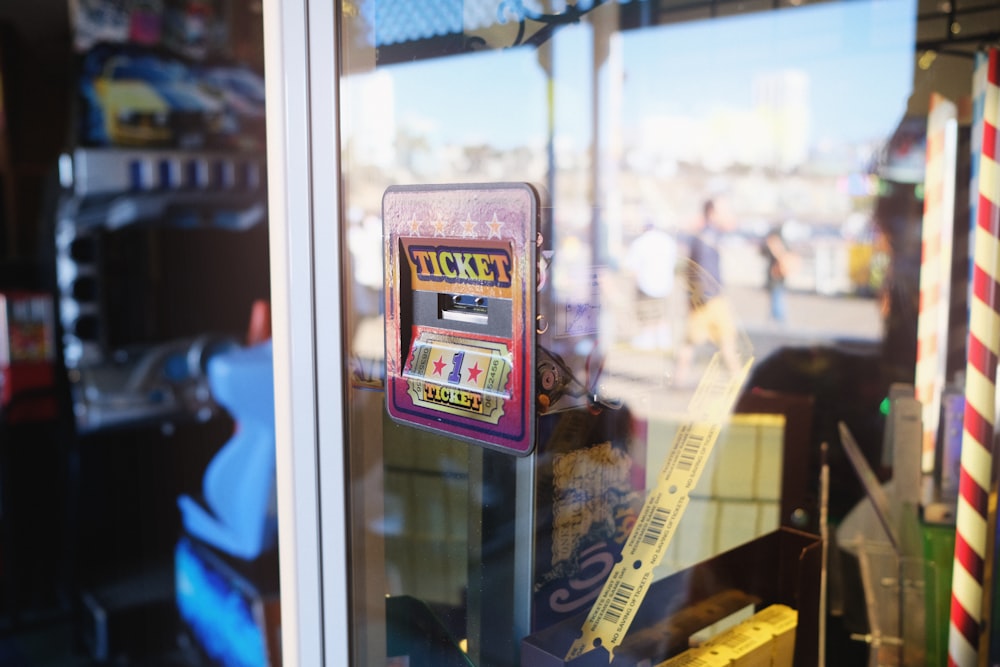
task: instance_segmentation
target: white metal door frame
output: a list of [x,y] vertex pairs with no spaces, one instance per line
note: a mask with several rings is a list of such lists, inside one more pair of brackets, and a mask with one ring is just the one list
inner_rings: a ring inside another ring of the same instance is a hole
[[344,449],[344,378],[342,327],[343,307],[340,288],[341,254],[339,228],[340,181],[338,143],[338,98],[337,7],[334,0],[264,0],[268,141],[269,226],[274,358],[283,665],[344,665],[350,663]]

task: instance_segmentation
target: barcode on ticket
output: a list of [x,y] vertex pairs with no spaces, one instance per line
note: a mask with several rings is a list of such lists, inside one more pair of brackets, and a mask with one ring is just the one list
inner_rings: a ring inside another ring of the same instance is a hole
[[603,620],[612,624],[617,625],[620,621],[635,591],[635,587],[621,580],[618,584],[604,613]]
[[648,525],[643,533],[642,542],[648,545],[655,546],[662,536],[670,516],[670,510],[662,507],[656,507],[653,512]]

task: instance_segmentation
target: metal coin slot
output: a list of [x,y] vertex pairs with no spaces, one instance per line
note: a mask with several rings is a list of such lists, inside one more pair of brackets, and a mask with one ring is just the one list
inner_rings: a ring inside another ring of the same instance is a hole
[[440,319],[482,325],[487,325],[489,321],[489,303],[487,297],[457,294],[438,294],[438,315]]

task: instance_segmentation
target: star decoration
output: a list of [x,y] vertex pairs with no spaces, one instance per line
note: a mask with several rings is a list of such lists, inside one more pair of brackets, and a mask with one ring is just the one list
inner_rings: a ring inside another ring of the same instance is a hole
[[441,375],[444,367],[447,365],[443,360],[443,357],[439,356],[438,360],[433,362],[434,368],[434,375]]
[[482,369],[478,369],[478,361],[473,367],[469,368],[469,382],[476,383],[478,379],[478,376],[482,373]]
[[488,222],[487,225],[489,227],[490,231],[488,238],[494,238],[500,239],[501,237],[500,232],[503,225],[497,218],[496,213],[494,213],[492,221]]
[[471,237],[475,236],[475,228],[477,223],[471,220],[471,215],[465,221],[461,223],[462,228],[464,237]]
[[409,226],[411,235],[415,236],[420,234],[420,230],[421,222],[414,217],[410,219]]
[[444,232],[445,222],[439,218],[432,223],[434,230],[434,236],[444,236]]

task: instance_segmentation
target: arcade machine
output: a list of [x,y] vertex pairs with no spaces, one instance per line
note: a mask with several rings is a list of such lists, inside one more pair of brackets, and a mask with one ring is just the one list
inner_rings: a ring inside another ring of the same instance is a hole
[[27,290],[7,290],[0,293],[0,405],[4,406],[6,421],[13,423],[54,417],[55,406],[48,400],[24,400],[53,398],[55,383],[55,316],[51,298],[46,293]]
[[243,349],[247,320],[255,302],[269,298],[264,146],[264,101],[258,12],[242,4],[208,0],[130,2],[71,0],[77,88],[74,141],[59,161],[60,192],[55,231],[58,313],[80,440],[77,575],[82,610],[81,634],[93,659],[104,660],[168,649],[176,643],[179,627],[175,596],[174,552],[185,526],[176,502],[179,496],[200,497],[206,469],[232,433],[233,418],[211,384],[209,366],[214,357]]
[[68,560],[65,524],[68,478],[66,455],[72,441],[72,425],[61,416],[66,414],[65,386],[58,379],[54,305],[51,293],[22,289],[0,289],[0,550],[4,564],[0,577],[3,624],[12,629],[22,628],[29,619],[45,618],[60,613],[65,592]]

